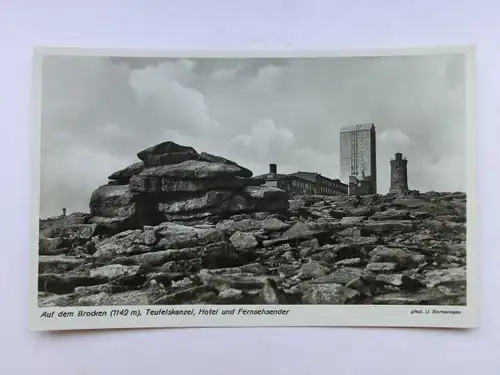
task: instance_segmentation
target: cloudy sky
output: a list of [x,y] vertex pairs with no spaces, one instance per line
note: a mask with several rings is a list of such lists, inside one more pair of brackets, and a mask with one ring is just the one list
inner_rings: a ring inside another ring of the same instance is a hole
[[201,60],[51,56],[44,57],[42,73],[42,160],[41,217],[59,215],[63,206],[70,211],[88,211],[89,196],[99,186],[107,183],[108,175],[138,160],[135,154],[147,147],[168,140],[229,158],[260,174],[267,172],[269,163],[278,163],[278,172],[289,173],[299,170],[317,172],[332,178],[339,178],[339,129],[345,125],[374,122],[377,130],[378,187],[381,194],[389,189],[390,158],[396,151],[407,155],[410,188],[421,190],[452,191],[465,190],[465,58],[459,54],[434,56],[315,59],[205,59]]

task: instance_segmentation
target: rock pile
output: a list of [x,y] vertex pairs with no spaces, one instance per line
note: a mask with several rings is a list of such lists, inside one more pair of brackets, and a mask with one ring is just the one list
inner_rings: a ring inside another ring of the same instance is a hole
[[[175,222],[170,220],[125,231],[112,235],[96,234],[97,225],[90,215],[74,214],[44,226],[40,239],[39,276],[39,306],[211,304],[355,304],[464,305],[466,300],[466,196],[462,193],[414,193],[406,196],[381,195],[354,197],[301,196],[289,201],[289,209],[278,213],[260,211],[255,205],[254,211],[215,220],[207,218],[195,222]],[[162,186],[182,186],[183,193],[189,193],[187,186],[199,186],[221,171],[234,165],[189,159],[173,166],[146,167],[130,177],[130,191],[147,191],[156,196],[163,196]],[[174,203],[160,213],[168,218],[194,211],[194,207],[187,203]],[[267,191],[245,185],[245,201],[266,198]],[[228,180],[235,181],[246,178],[234,167]],[[203,206],[211,213],[220,211],[220,204]],[[144,158],[149,163],[165,160],[166,156]],[[203,163],[201,168],[178,168],[181,163],[186,166]],[[116,212],[130,214],[127,210],[120,211],[115,204]]]
[[281,189],[260,186],[264,181],[252,178],[252,172],[230,160],[204,152],[200,154],[191,147],[184,146],[168,141],[139,152],[137,156],[141,161],[116,172],[109,176],[110,182],[98,188],[92,195],[90,203],[91,222],[97,225],[97,233],[118,233],[124,230],[141,228],[145,225],[155,225],[167,221],[191,221],[211,217],[216,220],[236,214],[260,211],[275,212],[288,210],[288,194]]

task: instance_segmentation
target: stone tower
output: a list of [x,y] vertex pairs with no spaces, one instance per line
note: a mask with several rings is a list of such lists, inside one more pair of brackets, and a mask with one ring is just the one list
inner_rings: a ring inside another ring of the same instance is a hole
[[391,170],[390,193],[403,194],[408,191],[407,166],[407,160],[403,157],[401,153],[396,153],[394,158],[390,162],[391,166]]

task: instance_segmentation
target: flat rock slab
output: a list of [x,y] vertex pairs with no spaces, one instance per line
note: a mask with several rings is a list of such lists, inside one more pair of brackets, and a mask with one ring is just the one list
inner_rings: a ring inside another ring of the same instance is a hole
[[372,304],[391,305],[431,305],[454,306],[461,306],[466,305],[466,298],[465,293],[456,293],[452,294],[444,292],[436,288],[425,289],[415,292],[403,291],[385,294],[374,297],[371,301]]
[[190,193],[203,192],[211,190],[223,190],[227,189],[232,190],[240,190],[246,186],[253,186],[262,184],[264,181],[260,179],[252,179],[240,177],[216,179],[182,180],[169,178],[159,177],[140,176],[136,175],[130,179],[130,190],[133,192],[145,193],[144,192],[161,194],[159,193]]
[[114,234],[131,229],[133,225],[133,222],[130,217],[111,217],[93,216],[90,220],[91,223],[96,224],[96,232],[110,234]]
[[202,152],[200,155],[199,160],[201,161],[205,161],[214,163],[218,163],[231,165],[236,166],[243,170],[244,174],[242,177],[252,178],[253,174],[250,170],[239,165],[235,162],[220,156],[215,155],[207,153],[208,152]]
[[257,231],[262,229],[263,225],[262,221],[251,219],[244,219],[239,221],[227,220],[221,221],[216,224],[216,228],[225,232],[231,235],[237,231],[242,232],[252,232]]
[[391,273],[397,270],[398,269],[398,265],[397,263],[389,262],[373,262],[375,263],[370,263],[365,267],[365,271],[376,273]]
[[171,223],[163,223],[154,230],[161,237],[162,237],[158,244],[158,247],[166,249],[173,248],[181,248],[206,245],[211,243],[220,242],[225,240],[225,236],[224,232],[214,228],[204,229],[187,226]]
[[225,191],[221,191],[211,190],[199,196],[181,200],[176,200],[158,204],[159,211],[166,214],[171,214],[188,213],[192,211],[201,211],[208,208],[219,206],[230,198],[233,192],[227,190]]
[[310,261],[302,265],[299,271],[299,276],[303,279],[309,279],[318,278],[327,275],[331,270],[331,269],[320,263],[316,261]]
[[311,281],[311,283],[331,283],[344,285],[359,277],[363,274],[363,269],[356,268],[350,267],[346,267],[338,269],[332,271],[328,274],[317,278]]
[[112,257],[122,255],[130,255],[147,252],[151,251],[151,246],[155,244],[157,241],[156,233],[152,230],[126,230],[128,231],[121,232],[96,244],[96,251],[92,256],[96,258],[105,257]]
[[418,280],[402,274],[391,274],[393,275],[385,274],[379,274],[376,278],[377,282],[394,286],[401,288],[399,289],[414,290],[418,289],[423,286]]
[[95,277],[91,277],[85,274],[62,274],[46,273],[38,275],[38,290],[40,291],[58,294],[68,294],[74,292],[75,288],[80,287],[92,286],[102,284],[107,280]]
[[114,217],[128,217],[133,216],[136,212],[135,200],[137,195],[130,191],[128,185],[103,185],[93,192],[90,201],[90,211],[93,216]]
[[461,267],[430,271],[426,273],[423,281],[429,289],[430,288],[441,285],[444,286],[466,285],[466,266]]
[[402,249],[398,248],[390,248],[383,246],[378,246],[369,253],[370,259],[370,263],[383,262],[395,262],[403,265],[410,264],[413,260],[410,254]]
[[258,200],[268,200],[277,199],[288,200],[289,194],[285,191],[281,189],[275,187],[263,186],[248,186],[243,190],[247,195],[253,199]]
[[377,212],[370,217],[371,220],[404,220],[409,218],[409,211],[407,210],[387,209],[389,210]]
[[111,264],[113,265],[108,265],[96,268],[90,270],[90,276],[92,277],[104,279],[108,280],[112,280],[124,276],[128,276],[136,274],[140,268],[137,266],[127,266],[116,264]]
[[61,254],[67,251],[68,249],[64,247],[64,243],[63,239],[58,237],[54,238],[50,238],[41,236],[39,236],[39,248],[38,253],[41,255],[56,255]]
[[302,304],[311,304],[315,305],[324,304],[334,305],[343,304],[347,304],[360,295],[358,291],[353,289],[347,288],[339,284],[329,283],[325,283],[321,284],[307,284],[302,286]]
[[190,151],[182,151],[180,152],[172,152],[166,153],[159,155],[149,155],[144,157],[143,161],[146,168],[151,167],[176,164],[191,160],[196,160],[200,157],[196,152]]
[[132,164],[120,170],[115,172],[108,176],[108,179],[113,180],[119,180],[124,182],[129,181],[131,177],[140,173],[144,168],[144,163],[142,162],[138,162],[133,164]]
[[75,258],[71,257],[63,256],[58,256],[40,255],[38,258],[38,267],[39,273],[64,273],[72,270],[84,263],[84,259]]
[[166,141],[150,147],[144,150],[137,153],[137,157],[141,160],[143,160],[148,157],[156,155],[161,155],[169,153],[177,153],[186,152],[197,153],[195,149],[191,147],[187,146],[180,145],[174,142],[170,141]]
[[116,306],[120,305],[124,306],[129,305],[141,305],[145,306],[154,304],[155,301],[167,294],[163,289],[157,289],[149,288],[151,289],[146,289],[134,291],[128,291],[120,293],[112,293],[114,294],[103,292],[87,296],[80,297],[75,301],[74,306]]
[[415,223],[410,220],[392,220],[388,221],[366,221],[363,226],[364,231],[372,233],[376,233],[401,232],[405,233],[413,231],[415,227]]
[[226,164],[205,162],[201,161],[188,161],[177,164],[147,168],[141,172],[140,176],[161,177],[166,177],[174,179],[224,179],[238,177],[245,177],[246,173],[240,168],[236,166]]
[[235,232],[229,239],[232,245],[238,250],[247,250],[256,248],[258,246],[258,242],[255,237],[252,233],[239,232]]

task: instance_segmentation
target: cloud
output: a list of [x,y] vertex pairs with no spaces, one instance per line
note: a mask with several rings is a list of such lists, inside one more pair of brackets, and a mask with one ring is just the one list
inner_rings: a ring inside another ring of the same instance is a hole
[[279,171],[287,173],[299,170],[318,172],[335,179],[339,173],[339,130],[343,125],[374,122],[377,128],[378,187],[382,193],[389,189],[389,161],[395,152],[403,152],[408,159],[409,179],[412,188],[423,190],[458,190],[464,188],[465,120],[464,57],[459,55],[410,57],[310,59],[198,59],[113,58],[54,56],[45,57],[43,65],[42,216],[55,215],[65,206],[69,211],[88,210],[88,201],[93,190],[107,181],[107,175],[137,160],[136,153],[158,142],[170,140],[229,158],[249,168],[256,174],[267,173],[270,163],[277,163]]
[[271,151],[287,151],[295,140],[293,133],[284,128],[277,128],[272,119],[260,119],[251,129],[250,134],[240,134],[233,137],[231,142],[238,143],[240,144],[258,151],[260,155],[267,155]]

